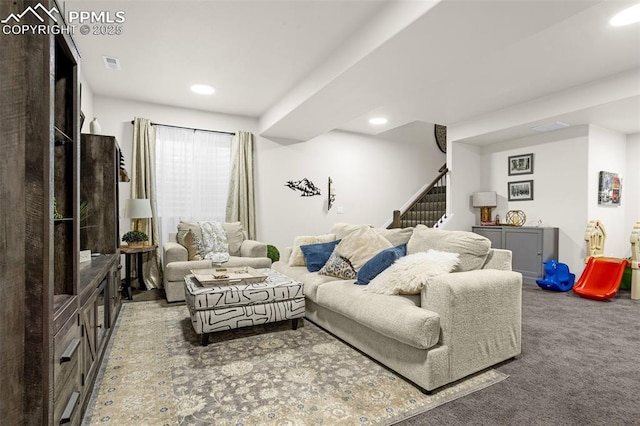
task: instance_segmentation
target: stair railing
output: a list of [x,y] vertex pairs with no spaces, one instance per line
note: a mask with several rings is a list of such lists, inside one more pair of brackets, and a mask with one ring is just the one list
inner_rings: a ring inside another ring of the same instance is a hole
[[427,209],[416,210],[412,218],[412,222],[419,223],[437,223],[442,217],[433,218],[432,215],[434,211],[443,211],[446,219],[446,193],[444,197],[438,197],[434,200],[429,200],[427,196],[435,189],[441,188],[444,192],[446,188],[448,168],[445,163],[438,171],[438,175],[414,200],[410,205],[406,207],[404,211],[396,210],[393,213],[393,219],[391,225],[387,228],[398,228],[402,227],[402,222],[408,212],[412,212],[418,204],[423,203],[428,205]]

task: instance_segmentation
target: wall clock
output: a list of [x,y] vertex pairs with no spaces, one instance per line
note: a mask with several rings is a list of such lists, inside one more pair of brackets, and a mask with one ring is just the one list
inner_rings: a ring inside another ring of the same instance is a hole
[[434,134],[437,146],[444,153],[446,153],[446,135],[447,127],[443,125],[435,124],[434,127]]

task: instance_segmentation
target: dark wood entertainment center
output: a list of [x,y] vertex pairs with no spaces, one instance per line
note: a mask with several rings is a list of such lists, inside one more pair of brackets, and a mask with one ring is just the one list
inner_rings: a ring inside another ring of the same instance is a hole
[[[0,403],[0,424],[41,425],[58,424],[80,425],[110,335],[121,306],[120,284],[118,210],[119,148],[113,137],[80,135],[80,101],[79,56],[71,36],[65,33],[25,33],[4,35],[0,48],[0,149],[0,216],[2,223],[0,269],[2,288],[2,307],[0,311],[0,381],[2,388]],[[62,10],[55,1],[0,1],[0,16],[19,15],[30,7]],[[79,251],[85,247],[101,254],[80,264]],[[80,224],[80,205],[83,200],[89,203],[88,224]],[[34,14],[25,13],[21,18],[21,24],[41,25]],[[64,25],[62,16],[55,14],[56,20],[46,17],[45,26]]]

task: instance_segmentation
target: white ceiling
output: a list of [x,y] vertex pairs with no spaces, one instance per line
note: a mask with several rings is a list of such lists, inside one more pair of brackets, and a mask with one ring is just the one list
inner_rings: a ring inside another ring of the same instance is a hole
[[[75,39],[82,57],[82,71],[94,94],[253,117],[260,119],[260,133],[268,137],[306,140],[333,129],[376,134],[416,121],[444,124],[466,130],[460,133],[470,143],[484,144],[531,134],[531,125],[560,120],[571,125],[595,124],[628,134],[640,132],[640,24],[616,29],[607,25],[611,15],[636,1],[557,0],[381,1],[374,0],[150,1],[65,1],[65,10],[124,11],[126,18],[120,35],[81,35],[76,31]],[[189,92],[189,85],[202,82],[216,87],[216,95],[204,97]],[[106,70],[102,63],[102,54],[119,58],[123,68],[118,71]],[[376,114],[389,117],[388,124],[373,128],[367,120]],[[499,118],[519,111],[508,124]]]

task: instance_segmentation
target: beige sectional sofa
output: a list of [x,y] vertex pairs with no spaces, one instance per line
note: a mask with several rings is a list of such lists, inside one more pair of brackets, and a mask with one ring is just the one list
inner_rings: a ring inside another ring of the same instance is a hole
[[[353,279],[341,279],[308,271],[306,266],[289,266],[292,247],[282,250],[281,259],[273,264],[272,268],[304,283],[306,302],[306,318],[357,348],[427,391],[440,387],[520,354],[521,348],[521,274],[511,271],[511,251],[487,248],[483,257],[477,234],[454,231],[436,231],[419,225],[418,227],[393,230],[379,229],[375,230],[394,245],[407,243],[407,255],[434,247],[442,251],[480,251],[479,255],[472,253],[461,254],[461,263],[455,272],[429,277],[418,295],[393,295],[373,293],[364,285],[355,285]],[[343,238],[356,229],[354,225],[336,224],[331,231],[337,240]],[[476,262],[479,267],[468,270]]]

